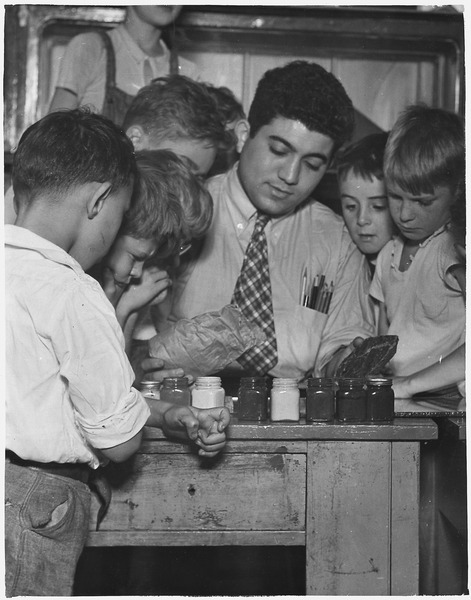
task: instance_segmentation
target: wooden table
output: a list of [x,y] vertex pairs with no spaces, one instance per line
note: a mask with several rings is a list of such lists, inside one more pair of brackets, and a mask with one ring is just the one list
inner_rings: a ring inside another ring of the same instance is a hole
[[468,538],[467,499],[466,430],[466,419],[462,417],[436,417],[439,434],[438,440],[426,443],[422,448],[421,475],[422,516],[421,539],[422,548],[421,557],[420,590],[424,595],[445,595],[449,596],[466,594],[468,586],[468,563],[467,542]]
[[389,424],[306,424],[302,421],[290,424],[240,424],[234,417],[228,431],[228,442],[224,452],[214,459],[201,459],[188,445],[167,440],[156,430],[148,429],[140,452],[126,463],[110,466],[108,473],[113,487],[112,503],[99,531],[95,533],[93,521],[87,543],[91,546],[297,545],[306,547],[306,595],[413,595],[418,593],[419,463],[421,441],[437,438],[437,424],[429,418],[400,418]]

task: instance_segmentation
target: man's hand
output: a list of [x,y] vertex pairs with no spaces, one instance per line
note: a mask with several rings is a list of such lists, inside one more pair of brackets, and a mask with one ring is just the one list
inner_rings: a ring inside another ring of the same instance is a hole
[[200,447],[198,455],[208,457],[214,457],[222,450],[226,442],[225,430],[230,422],[230,414],[227,408],[200,409],[193,407],[181,407],[173,406],[166,410],[163,416],[162,431],[169,437],[177,437],[181,438],[183,434]]
[[145,380],[160,381],[167,377],[187,377],[190,385],[194,381],[194,377],[188,374],[185,374],[183,368],[165,369],[164,366],[164,362],[162,359],[146,357],[141,363],[141,368],[144,374],[141,378]]
[[347,346],[341,346],[334,354],[327,365],[325,367],[325,377],[334,377],[337,369],[343,360],[352,353],[355,348],[359,347],[364,340],[365,339],[361,337],[357,337]]

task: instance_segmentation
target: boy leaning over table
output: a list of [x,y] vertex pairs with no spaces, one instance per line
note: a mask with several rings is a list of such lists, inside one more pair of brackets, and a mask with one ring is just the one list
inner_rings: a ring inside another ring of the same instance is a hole
[[134,375],[124,351],[124,338],[113,308],[98,283],[84,272],[107,253],[120,226],[123,215],[129,207],[136,172],[132,143],[110,120],[82,109],[51,113],[27,129],[20,140],[13,162],[13,183],[17,218],[14,225],[5,225],[6,349],[6,420],[5,519],[6,595],[71,595],[75,569],[88,532],[91,495],[87,483],[92,471],[108,461],[123,462],[139,448],[144,425],[161,428],[168,437],[186,438],[197,445],[201,456],[215,456],[224,446],[229,413],[225,408],[201,410],[145,399],[132,385]]

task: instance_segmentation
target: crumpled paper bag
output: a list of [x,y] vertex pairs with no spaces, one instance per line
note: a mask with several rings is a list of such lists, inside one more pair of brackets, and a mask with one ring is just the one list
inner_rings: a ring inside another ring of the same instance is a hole
[[260,344],[266,340],[264,332],[256,325],[248,321],[236,305],[227,305],[219,311],[205,313],[189,319],[182,319],[173,324],[169,329],[149,340],[149,355],[154,358],[158,358],[164,360],[164,368],[182,368],[185,373],[195,377],[210,375],[223,369],[249,349]]

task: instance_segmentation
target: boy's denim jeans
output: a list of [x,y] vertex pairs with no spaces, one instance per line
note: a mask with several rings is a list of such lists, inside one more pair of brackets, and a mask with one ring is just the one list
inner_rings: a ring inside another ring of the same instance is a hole
[[5,466],[5,571],[7,597],[32,595],[39,596],[71,596],[77,562],[84,546],[88,534],[91,494],[87,485],[79,481],[12,464],[7,459]]

